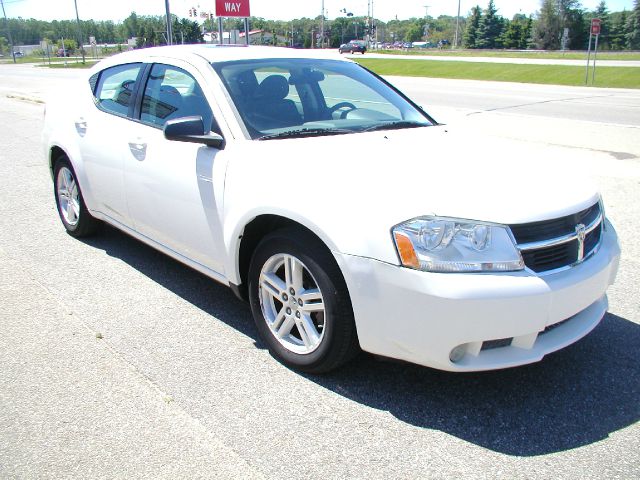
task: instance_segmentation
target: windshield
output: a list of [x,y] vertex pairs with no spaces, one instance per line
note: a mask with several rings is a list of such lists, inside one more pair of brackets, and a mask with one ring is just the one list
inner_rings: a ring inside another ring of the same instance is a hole
[[212,65],[222,79],[251,139],[273,139],[306,136],[332,135],[386,129],[423,127],[435,124],[433,120],[380,79],[355,63],[334,60],[312,59],[259,59],[217,63]]

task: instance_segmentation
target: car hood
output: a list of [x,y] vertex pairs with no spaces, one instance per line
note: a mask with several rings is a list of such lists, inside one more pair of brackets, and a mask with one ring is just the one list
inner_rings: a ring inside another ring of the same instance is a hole
[[[238,181],[258,194],[264,209],[303,223],[320,235],[333,248],[342,252],[372,257],[387,261],[397,261],[394,249],[382,251],[375,246],[381,236],[388,243],[391,228],[401,222],[423,215],[436,215],[507,224],[525,223],[558,217],[584,209],[599,199],[596,187],[577,172],[565,149],[477,135],[472,132],[441,126],[432,127],[319,137],[278,140],[243,142],[243,159],[230,166],[227,181],[228,187]],[[244,211],[243,201],[236,198],[225,204],[231,212],[237,206]]]

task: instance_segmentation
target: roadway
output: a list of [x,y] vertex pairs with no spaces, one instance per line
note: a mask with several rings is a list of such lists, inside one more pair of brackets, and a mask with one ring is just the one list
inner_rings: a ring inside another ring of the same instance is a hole
[[[39,145],[44,106],[24,99],[61,89],[77,72],[0,67],[0,142],[3,146],[0,158],[0,213],[3,219],[0,241],[0,478],[475,478],[640,478],[640,301],[636,292],[640,281],[640,201],[640,150],[636,92],[595,90],[604,96],[594,103],[594,109],[620,108],[622,122],[605,121],[598,115],[576,121],[581,104],[570,91],[507,84],[459,83],[441,80],[392,79],[451,128],[471,128],[528,142],[531,146],[558,145],[558,163],[569,163],[601,185],[608,214],[618,228],[624,252],[618,281],[610,291],[610,313],[594,332],[578,343],[531,366],[495,372],[457,375],[404,364],[381,362],[365,354],[340,372],[319,377],[296,374],[273,361],[257,337],[247,305],[236,300],[229,290],[112,229],[84,242],[66,236],[57,219],[50,178]],[[448,161],[425,154],[425,176],[430,162]],[[530,106],[515,107],[526,94],[531,92]],[[514,157],[514,171],[527,170]]]

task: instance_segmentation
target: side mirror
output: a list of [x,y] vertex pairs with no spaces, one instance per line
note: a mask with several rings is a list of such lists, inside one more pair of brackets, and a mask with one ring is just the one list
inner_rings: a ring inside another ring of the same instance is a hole
[[173,119],[166,122],[163,130],[165,138],[169,140],[204,144],[211,147],[219,149],[223,149],[225,144],[224,138],[218,134],[214,133],[205,134],[203,120],[201,116],[192,116]]

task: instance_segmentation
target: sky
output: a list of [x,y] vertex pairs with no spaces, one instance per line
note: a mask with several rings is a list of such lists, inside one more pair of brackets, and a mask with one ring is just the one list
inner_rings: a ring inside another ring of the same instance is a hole
[[[79,14],[81,19],[122,21],[133,11],[140,15],[163,15],[165,11],[165,0],[108,0],[77,0]],[[372,0],[374,17],[386,21],[396,18],[401,19],[424,16],[427,11],[430,16],[448,15],[455,16],[458,2],[454,0],[424,0],[420,1],[380,0]],[[75,19],[74,0],[3,0],[7,17],[35,18],[45,20]],[[250,0],[251,15],[268,19],[288,20],[305,17],[315,17],[321,14],[322,0]],[[340,12],[343,8],[357,16],[366,16],[368,8],[368,0],[324,0],[324,7],[329,20],[345,14]],[[516,13],[531,14],[540,8],[540,0],[494,0],[499,14],[510,19]],[[215,12],[215,0],[202,1],[196,0],[170,0],[171,12],[181,17],[188,17],[189,8],[194,7]],[[633,0],[607,0],[608,11],[632,10]],[[478,5],[485,8],[489,0],[461,0],[461,15],[465,16],[473,6]],[[582,0],[583,8],[593,10],[600,0]]]

